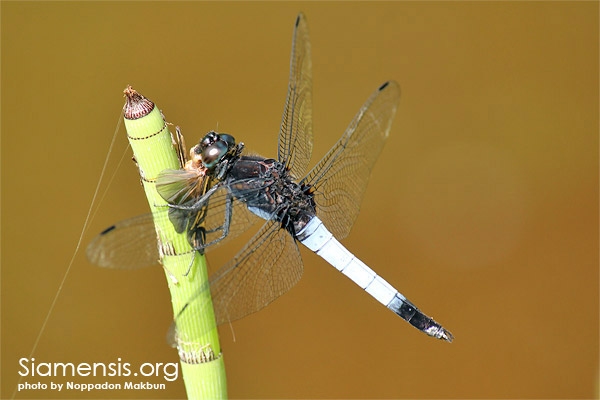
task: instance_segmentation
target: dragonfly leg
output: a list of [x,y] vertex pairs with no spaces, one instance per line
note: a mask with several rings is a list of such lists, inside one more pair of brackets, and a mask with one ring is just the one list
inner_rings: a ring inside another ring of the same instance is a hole
[[[224,219],[222,224],[214,229],[207,230],[201,227],[203,235],[202,242],[200,246],[194,246],[194,248],[202,254],[206,248],[216,244],[228,236],[230,228],[233,211],[233,196],[228,196],[226,202],[226,206]],[[206,240],[206,235],[221,231],[221,234],[216,238],[207,243]]]
[[198,251],[194,251],[192,257],[192,258],[189,265],[187,270],[184,274],[185,277],[187,277],[191,271],[193,265],[196,257],[196,252]]

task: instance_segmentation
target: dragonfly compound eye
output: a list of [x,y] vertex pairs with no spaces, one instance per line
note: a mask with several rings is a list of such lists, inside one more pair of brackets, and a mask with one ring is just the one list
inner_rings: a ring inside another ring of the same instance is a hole
[[236,143],[235,140],[235,138],[231,135],[223,133],[222,133],[220,134],[219,135],[221,140],[226,142],[229,148],[234,147]]
[[219,136],[213,131],[210,131],[201,139],[199,143],[199,147],[200,151],[202,151],[208,147],[209,146],[210,146],[218,140],[219,140]]
[[228,148],[226,142],[222,141],[218,141],[205,148],[202,154],[202,161],[205,167],[209,169],[215,167],[218,162],[227,154]]

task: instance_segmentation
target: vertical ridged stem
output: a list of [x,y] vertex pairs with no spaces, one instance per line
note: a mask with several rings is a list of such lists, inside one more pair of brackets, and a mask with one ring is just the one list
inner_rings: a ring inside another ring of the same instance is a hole
[[[190,299],[204,287],[208,287],[208,279],[204,257],[194,253],[187,240],[185,234],[178,234],[167,217],[168,209],[167,204],[157,192],[155,181],[159,173],[166,169],[178,169],[182,167],[178,158],[174,140],[160,111],[152,102],[129,87],[125,90],[126,102],[124,116],[128,139],[133,151],[147,198],[154,217],[161,257],[171,295],[174,315],[177,316]],[[189,305],[181,316],[177,318],[177,340],[183,376],[189,399],[212,398],[227,398],[225,372],[209,290],[205,290],[198,300]],[[185,277],[192,261],[191,272]]]

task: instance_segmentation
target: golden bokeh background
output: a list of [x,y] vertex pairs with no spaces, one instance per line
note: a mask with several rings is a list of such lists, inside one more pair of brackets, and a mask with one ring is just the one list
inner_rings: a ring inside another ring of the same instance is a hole
[[[230,133],[260,155],[275,156],[277,135],[286,89],[293,22],[299,10],[307,15],[313,48],[315,163],[338,138],[364,100],[383,81],[395,78],[402,87],[401,105],[389,140],[375,168],[355,228],[343,244],[453,333],[456,339],[451,345],[427,337],[387,311],[312,253],[303,250],[306,274],[296,288],[261,312],[220,329],[231,398],[590,398],[598,396],[598,219],[598,2],[389,2],[381,3],[127,2],[1,2],[2,95],[2,398],[11,398],[18,378],[18,359],[29,354],[77,244],[123,102],[121,92],[128,83],[158,104],[169,121],[182,127],[189,145],[211,128]],[[121,126],[105,180],[115,175],[85,237],[34,355],[36,362],[177,362],[177,356],[164,339],[172,314],[163,272],[158,267],[135,271],[102,270],[89,264],[81,251],[96,233],[116,221],[148,211],[129,150],[118,167],[127,142]],[[180,398],[186,396],[181,378],[160,391],[78,392],[29,391],[17,393],[17,398]],[[213,270],[233,256],[241,242],[208,256]],[[73,378],[76,383],[104,382],[123,383],[127,378]],[[28,377],[24,381],[50,383],[51,377]]]

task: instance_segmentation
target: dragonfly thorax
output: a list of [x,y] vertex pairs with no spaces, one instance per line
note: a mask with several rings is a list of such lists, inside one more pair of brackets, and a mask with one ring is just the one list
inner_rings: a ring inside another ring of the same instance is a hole
[[262,218],[279,221],[286,230],[295,235],[316,213],[316,206],[310,186],[298,184],[293,178],[284,164],[274,159],[266,159],[259,156],[242,156],[232,167],[229,175],[232,179],[230,187],[234,196],[239,200],[245,203],[250,211]]

